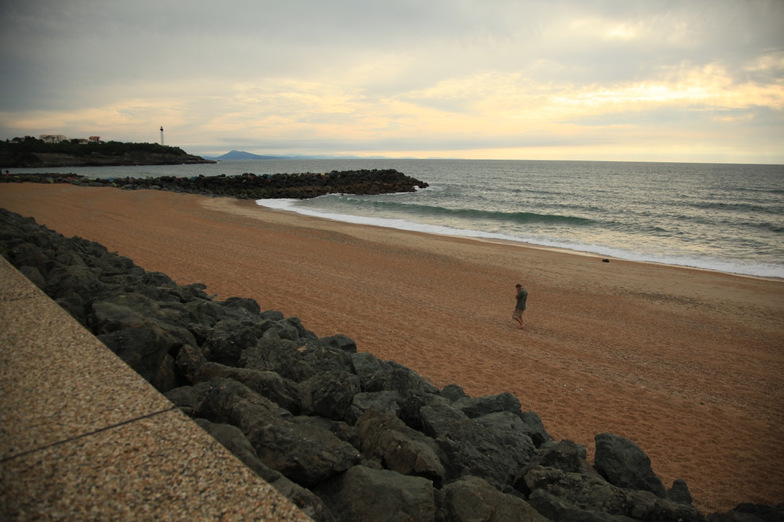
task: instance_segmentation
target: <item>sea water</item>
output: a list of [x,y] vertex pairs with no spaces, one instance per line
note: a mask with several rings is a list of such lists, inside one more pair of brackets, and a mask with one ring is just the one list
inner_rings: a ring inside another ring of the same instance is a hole
[[[504,240],[583,252],[622,259],[677,265],[755,276],[784,278],[784,165],[701,164],[626,162],[369,159],[327,159],[323,160],[281,160],[235,161],[206,165],[71,168],[43,170],[78,173],[89,177],[233,175],[242,173],[267,174],[372,169],[395,169],[429,184],[428,188],[413,192],[368,196],[335,194],[307,200],[259,200],[263,206],[332,219],[440,234]],[[32,173],[35,169],[12,169]]]

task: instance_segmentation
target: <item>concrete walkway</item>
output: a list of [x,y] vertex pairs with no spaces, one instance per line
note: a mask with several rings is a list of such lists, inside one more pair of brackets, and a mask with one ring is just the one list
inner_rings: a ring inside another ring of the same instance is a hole
[[0,256],[0,520],[311,520],[207,434]]

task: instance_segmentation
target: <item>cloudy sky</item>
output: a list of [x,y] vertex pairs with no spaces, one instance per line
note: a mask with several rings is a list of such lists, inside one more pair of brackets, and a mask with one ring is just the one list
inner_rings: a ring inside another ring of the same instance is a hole
[[234,148],[261,154],[348,154],[364,156],[526,159],[558,159],[784,163],[784,0],[272,0],[0,0],[0,139],[49,133],[77,137],[100,135],[104,140],[157,142],[163,125],[166,143],[199,155],[220,155]]

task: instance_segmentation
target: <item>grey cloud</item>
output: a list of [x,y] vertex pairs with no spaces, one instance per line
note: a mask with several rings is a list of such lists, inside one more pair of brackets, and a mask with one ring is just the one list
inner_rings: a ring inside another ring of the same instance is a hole
[[[76,86],[88,91],[108,77],[132,81],[161,78],[198,78],[207,74],[250,77],[262,70],[272,74],[307,74],[349,65],[352,60],[379,58],[395,54],[410,55],[413,70],[401,72],[415,82],[417,77],[431,77],[425,63],[438,63],[433,70],[453,77],[470,68],[506,70],[524,70],[539,59],[561,64],[562,70],[582,82],[623,77],[637,78],[654,65],[684,59],[694,63],[737,60],[744,62],[763,49],[782,48],[780,29],[784,20],[784,4],[775,0],[756,0],[693,2],[643,2],[639,1],[567,2],[453,0],[376,2],[354,0],[273,2],[231,1],[219,3],[201,0],[184,3],[155,0],[101,3],[86,0],[57,3],[34,0],[2,3],[0,13],[7,22],[2,32],[4,72],[49,94]],[[569,22],[591,16],[648,28],[644,40],[628,42],[599,42],[574,33]],[[27,70],[19,62],[32,64]]]
[[[487,73],[514,74],[525,79],[520,90],[532,83],[553,87],[608,86],[661,81],[664,74],[672,75],[713,64],[729,72],[737,83],[751,82],[776,86],[782,75],[784,4],[781,0],[658,0],[547,1],[543,0],[333,0],[262,0],[207,1],[140,0],[125,2],[27,0],[23,2],[0,0],[0,92],[0,111],[13,114],[29,110],[67,110],[111,106],[117,100],[141,99],[204,100],[204,110],[220,115],[227,104],[211,110],[209,100],[239,83],[259,84],[281,78],[338,86],[370,105],[390,99],[456,112],[472,111],[472,91],[438,99],[423,99],[416,94],[443,82],[460,80]],[[403,138],[375,142],[299,141],[299,146],[367,150],[400,147],[408,149],[514,146],[518,138],[438,136],[412,143]],[[652,112],[610,116],[643,125],[683,115],[672,110],[658,114]],[[629,28],[638,34],[628,39],[607,39],[597,32],[600,24]],[[323,122],[330,114],[303,114],[298,119],[311,123]],[[763,120],[780,123],[780,108]],[[331,118],[333,124],[355,116],[345,113]],[[768,58],[768,68],[751,67]],[[754,113],[749,121],[762,121],[761,113]],[[521,142],[535,142],[537,138],[523,137]],[[272,148],[292,143],[286,139]]]

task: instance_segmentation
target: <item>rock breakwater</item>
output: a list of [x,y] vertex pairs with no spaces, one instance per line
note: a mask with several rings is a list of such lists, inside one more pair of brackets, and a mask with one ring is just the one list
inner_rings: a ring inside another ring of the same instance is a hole
[[[597,434],[595,463],[587,462],[585,448],[571,442],[553,440],[536,414],[524,409],[517,397],[507,394],[471,398],[455,383],[439,390],[410,369],[359,350],[354,341],[343,335],[320,338],[297,318],[261,309],[254,300],[238,297],[218,301],[206,294],[204,284],[178,285],[163,273],[147,272],[127,258],[112,253],[99,244],[77,238],[66,238],[15,214],[0,209],[0,253],[133,368],[236,455],[316,520],[606,520],[697,521],[707,519],[692,505],[686,484],[677,480],[668,490],[652,472],[649,458],[632,441],[610,434]],[[780,519],[784,507],[745,505],[732,512],[707,516],[712,521]]]
[[329,173],[309,173],[258,175],[250,173],[234,176],[221,175],[215,176],[176,177],[172,176],[137,178],[94,179],[74,174],[17,174],[0,177],[1,182],[68,183],[85,186],[109,186],[129,190],[150,189],[247,199],[261,199],[282,198],[305,199],[332,193],[348,193],[362,195],[404,192],[411,192],[419,188],[427,188],[428,184],[392,169],[381,170],[374,169],[351,171],[333,171]]

